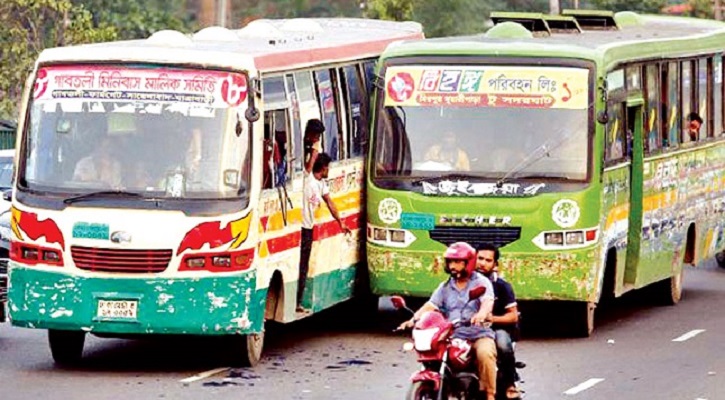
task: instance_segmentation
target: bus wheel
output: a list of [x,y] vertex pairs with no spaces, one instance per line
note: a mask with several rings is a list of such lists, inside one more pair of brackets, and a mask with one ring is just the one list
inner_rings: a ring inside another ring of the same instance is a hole
[[659,298],[664,305],[676,305],[681,300],[683,287],[682,286],[684,271],[683,267],[680,272],[665,280],[656,283],[656,289]]
[[575,310],[573,331],[576,337],[589,337],[593,331],[595,315],[596,303],[592,302],[584,302],[582,303],[577,303],[576,312]]
[[238,336],[235,336],[233,341],[237,351],[235,352],[237,356],[233,363],[240,367],[255,367],[260,362],[264,343],[264,330],[263,332]]
[[56,364],[69,366],[79,363],[82,358],[84,343],[86,334],[82,331],[48,330],[48,338],[52,356]]

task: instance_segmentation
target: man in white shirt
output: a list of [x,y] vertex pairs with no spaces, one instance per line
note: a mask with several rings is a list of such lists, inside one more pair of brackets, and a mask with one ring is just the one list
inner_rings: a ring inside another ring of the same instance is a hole
[[315,222],[314,217],[315,212],[324,200],[332,216],[338,223],[342,231],[347,234],[351,232],[341,219],[337,210],[329,194],[329,188],[325,180],[328,176],[331,157],[325,153],[319,153],[316,158],[313,165],[311,174],[305,176],[304,182],[303,195],[301,241],[300,247],[301,251],[298,281],[297,304],[296,312],[308,312],[302,306],[303,295],[309,267],[309,260],[314,239],[313,235]]

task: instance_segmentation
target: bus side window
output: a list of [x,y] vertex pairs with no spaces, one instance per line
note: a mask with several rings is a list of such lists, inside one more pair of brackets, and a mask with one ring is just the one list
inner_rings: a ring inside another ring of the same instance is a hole
[[291,146],[288,148],[290,171],[297,172],[302,171],[302,159],[296,155],[301,152],[302,146],[302,136],[300,118],[300,104],[294,76],[290,73],[285,76],[287,91],[289,97],[290,109],[290,142]]
[[369,61],[366,61],[363,65],[365,81],[365,86],[367,90],[367,93],[372,94],[374,88],[376,76],[375,73],[375,63],[374,59]]
[[[311,71],[300,71],[294,73],[297,95],[299,102],[300,124],[302,131],[302,136],[304,136],[304,130],[309,120],[315,118],[320,118],[320,108],[317,99]],[[295,172],[303,172],[304,150],[301,137],[299,142],[295,142],[295,159],[300,161],[295,163]],[[323,136],[322,140],[324,144],[325,139]]]
[[663,131],[662,129],[663,147],[676,147],[679,143],[681,120],[681,113],[679,109],[680,97],[680,87],[679,62],[669,62],[663,70],[662,75],[663,76],[662,83],[667,86],[663,90],[663,97],[668,100],[662,102],[663,116],[662,121]]
[[681,120],[682,124],[681,129],[682,134],[681,137],[681,143],[686,143],[692,141],[688,133],[689,129],[689,124],[688,117],[693,110],[693,97],[692,60],[686,60],[681,62],[681,91],[682,95],[681,102]]
[[697,111],[703,122],[700,129],[698,140],[703,140],[710,136],[710,117],[708,103],[708,91],[709,87],[708,60],[707,58],[702,58],[696,61],[697,69],[697,94],[698,106]]
[[363,156],[364,146],[366,138],[366,129],[362,112],[364,101],[361,82],[356,66],[347,66],[343,68],[344,82],[342,86],[345,90],[345,100],[348,111],[348,123],[350,136],[348,138],[350,153],[351,157]]
[[333,161],[340,159],[340,149],[343,145],[340,140],[340,135],[341,131],[338,116],[338,106],[336,96],[335,88],[333,84],[331,73],[332,70],[325,69],[315,71],[314,75],[316,79],[317,85],[318,96],[321,108],[322,120],[325,126],[324,141],[323,141],[325,152],[328,153]]
[[625,158],[627,154],[627,142],[625,134],[624,108],[621,102],[609,103],[608,109],[609,113],[609,118],[605,128],[605,162],[621,160]]
[[651,64],[646,66],[645,71],[645,81],[646,117],[643,131],[645,142],[645,151],[650,154],[660,148],[660,135],[659,131],[660,125],[658,120],[660,117],[659,113],[660,105],[660,84],[659,80],[660,76],[659,68],[659,64]]
[[713,108],[712,112],[713,118],[713,136],[720,136],[723,132],[723,106],[722,102],[723,98],[722,69],[722,55],[716,55],[713,59],[712,75],[713,83]]
[[[282,153],[282,149],[276,139],[280,134],[286,136],[288,130],[287,125],[286,110],[291,106],[286,92],[284,78],[280,76],[263,78],[262,83],[262,95],[263,105],[265,109],[264,118],[263,163],[263,188],[271,188],[280,183],[286,181],[286,162]],[[284,146],[287,142],[285,138]]]

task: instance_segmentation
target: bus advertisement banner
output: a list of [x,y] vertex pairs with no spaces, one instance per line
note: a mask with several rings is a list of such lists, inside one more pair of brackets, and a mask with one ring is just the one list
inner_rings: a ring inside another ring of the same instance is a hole
[[136,101],[176,103],[193,103],[217,108],[236,107],[246,100],[248,90],[247,79],[244,74],[206,70],[159,68],[143,68],[103,66],[60,66],[40,68],[33,92],[34,100],[52,100],[69,99],[104,101]]
[[483,66],[392,66],[387,69],[385,78],[386,86],[385,106],[439,106],[472,107],[535,108],[586,109],[588,104],[588,70],[580,68],[550,67]]

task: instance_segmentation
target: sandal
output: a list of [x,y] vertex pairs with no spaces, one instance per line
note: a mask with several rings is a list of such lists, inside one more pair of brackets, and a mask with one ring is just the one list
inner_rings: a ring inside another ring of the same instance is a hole
[[511,386],[507,389],[506,394],[506,398],[509,399],[521,399],[521,391],[515,386]]

